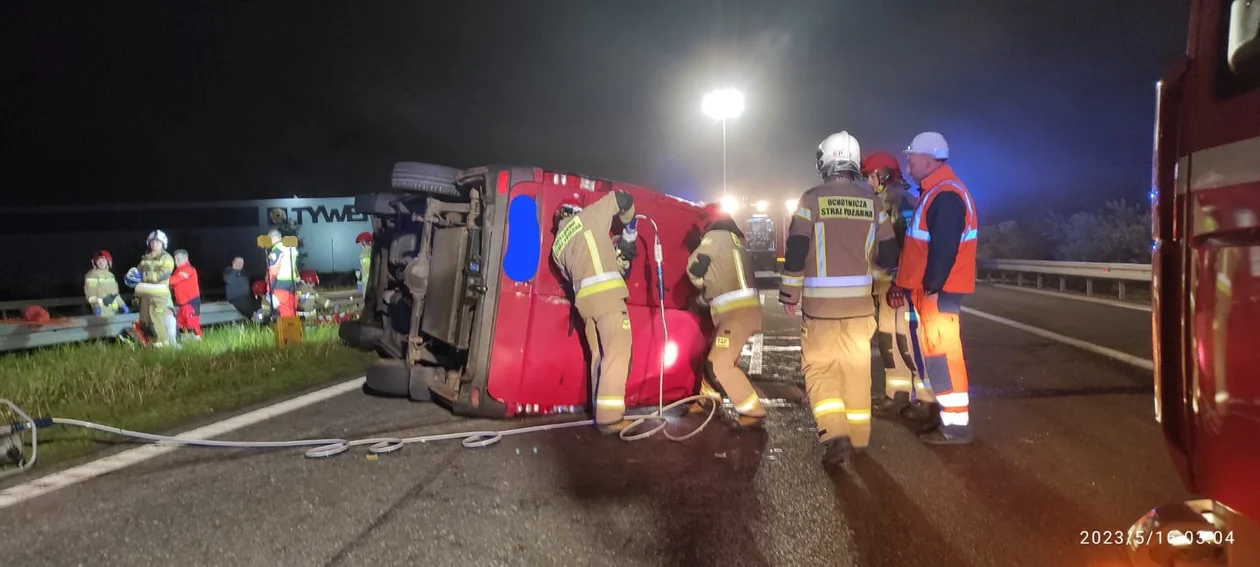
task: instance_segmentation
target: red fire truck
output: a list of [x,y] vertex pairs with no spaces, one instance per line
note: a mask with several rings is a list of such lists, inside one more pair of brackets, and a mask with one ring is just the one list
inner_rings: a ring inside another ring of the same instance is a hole
[[1176,468],[1188,489],[1204,498],[1154,509],[1130,528],[1130,557],[1136,565],[1260,565],[1260,385],[1260,159],[1260,0],[1193,0],[1186,55],[1158,83],[1152,200],[1154,246],[1152,259],[1155,413]]

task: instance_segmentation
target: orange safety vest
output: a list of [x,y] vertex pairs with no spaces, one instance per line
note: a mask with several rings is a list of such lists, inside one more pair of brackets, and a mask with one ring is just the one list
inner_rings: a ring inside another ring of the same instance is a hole
[[955,261],[941,291],[952,293],[973,293],[975,288],[977,238],[978,234],[978,218],[972,198],[966,187],[960,182],[947,164],[926,177],[922,182],[923,190],[906,233],[897,271],[896,285],[908,289],[921,289],[927,265],[929,246],[931,235],[928,230],[925,212],[929,209],[936,197],[945,192],[957,193],[963,200],[966,207],[966,219]]

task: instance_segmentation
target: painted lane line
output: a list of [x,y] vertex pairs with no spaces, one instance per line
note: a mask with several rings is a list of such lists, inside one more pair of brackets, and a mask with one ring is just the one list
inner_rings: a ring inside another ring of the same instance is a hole
[[752,338],[751,351],[751,358],[749,366],[749,373],[753,375],[761,375],[763,368],[763,351],[764,343],[762,334],[758,333]]
[[[29,499],[87,480],[137,464],[176,450],[183,445],[167,443],[148,444],[55,473],[0,491],[0,510]],[[365,376],[348,381],[192,430],[176,434],[174,436],[198,440],[211,439],[362,388]]]
[[1063,343],[1147,370],[1153,370],[1153,362],[1150,360],[1060,334],[984,312],[978,311],[968,307],[962,307],[963,312],[996,322],[1005,325],[1045,338]]
[[[790,346],[763,346],[761,350],[764,352],[799,352],[802,348],[798,345],[792,345]],[[752,356],[753,352],[751,348],[745,347],[741,352],[741,356]]]

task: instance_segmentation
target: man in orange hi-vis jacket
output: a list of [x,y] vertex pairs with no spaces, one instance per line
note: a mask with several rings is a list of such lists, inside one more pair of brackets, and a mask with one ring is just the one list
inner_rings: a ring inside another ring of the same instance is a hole
[[925,372],[936,397],[930,431],[919,435],[924,442],[934,444],[961,444],[970,442],[972,438],[969,416],[968,377],[960,334],[959,315],[963,299],[975,289],[978,218],[971,194],[947,164],[949,149],[944,136],[934,132],[924,132],[914,138],[907,150],[909,174],[921,185],[920,198],[906,233],[894,287],[889,293],[908,297],[918,322],[917,335]]

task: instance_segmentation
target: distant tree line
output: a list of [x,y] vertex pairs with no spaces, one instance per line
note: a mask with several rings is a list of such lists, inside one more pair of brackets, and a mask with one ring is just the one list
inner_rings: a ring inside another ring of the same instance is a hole
[[1043,221],[1026,226],[1010,221],[981,227],[979,232],[978,257],[994,259],[1018,259],[1123,263],[1149,263],[1151,250],[1151,216],[1149,205],[1119,201],[1108,202],[1101,210],[1087,210],[1065,215],[1050,213]]

